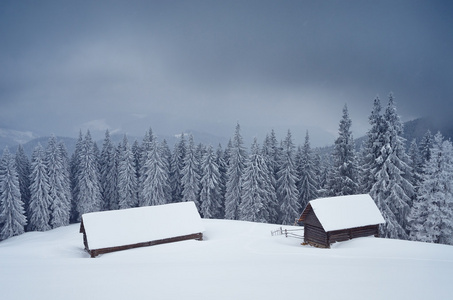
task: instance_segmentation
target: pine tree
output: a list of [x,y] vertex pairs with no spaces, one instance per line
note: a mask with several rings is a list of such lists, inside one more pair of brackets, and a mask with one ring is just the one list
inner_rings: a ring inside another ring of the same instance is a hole
[[136,175],[135,159],[131,147],[128,142],[127,136],[124,135],[120,150],[119,156],[118,173],[118,187],[119,205],[119,209],[122,209],[135,207],[138,205],[137,190],[137,179]]
[[182,133],[180,138],[176,144],[175,143],[174,150],[172,156],[170,178],[170,185],[172,192],[172,202],[182,202],[182,195],[183,187],[181,182],[182,180],[182,171],[184,167],[184,162],[186,154],[186,143],[184,133]]
[[72,197],[71,206],[70,223],[77,223],[80,219],[77,206],[77,199],[79,199],[78,195],[79,191],[78,176],[80,166],[79,159],[80,158],[83,140],[82,132],[79,130],[79,135],[76,143],[74,152],[71,157],[70,164],[70,173],[71,191]]
[[385,126],[383,146],[377,159],[376,183],[372,187],[370,194],[381,211],[386,222],[381,228],[382,235],[386,237],[393,238],[408,239],[408,228],[407,219],[411,205],[411,198],[414,194],[414,188],[407,178],[411,171],[408,163],[409,159],[404,149],[405,141],[402,137],[403,128],[398,115],[396,113],[396,108],[394,103],[392,93],[389,97],[389,102],[384,115]]
[[111,140],[109,130],[106,130],[99,162],[100,164],[100,181],[102,200],[102,210],[113,210],[118,208],[118,188],[117,190],[118,182],[118,172],[117,168],[118,162],[117,151]]
[[280,217],[281,223],[286,225],[294,223],[295,219],[299,216],[301,208],[298,200],[299,196],[296,184],[297,178],[297,172],[294,161],[295,151],[295,147],[292,140],[291,132],[288,130],[287,136],[282,144],[282,151],[280,159],[277,184],[277,195],[278,203],[280,203],[281,219]]
[[66,177],[67,175],[67,167],[65,164],[64,158],[60,148],[57,143],[56,137],[52,135],[48,142],[45,157],[45,163],[47,171],[49,187],[50,207],[50,226],[53,228],[69,225],[71,200],[68,196],[68,190],[70,190],[69,182]]
[[305,141],[303,147],[298,147],[298,153],[296,156],[297,168],[298,176],[299,174],[297,185],[299,193],[299,204],[301,208],[305,208],[309,201],[318,198],[318,191],[316,175],[314,161],[312,152],[310,147],[309,136],[308,131],[306,132]]
[[209,146],[206,151],[202,160],[202,174],[200,182],[201,189],[200,191],[201,213],[204,218],[221,218],[222,216],[223,205],[222,204],[220,184],[221,177],[219,172],[219,168],[216,161],[216,156],[211,146]]
[[30,197],[30,162],[28,158],[25,153],[23,146],[20,144],[17,149],[16,153],[15,158],[16,167],[18,175],[20,189],[21,199],[24,205],[24,209],[26,214],[27,214]]
[[443,141],[443,136],[438,132],[434,138],[433,146],[431,149],[431,157],[425,168],[419,193],[418,201],[415,202],[410,215],[411,225],[411,238],[422,241],[436,243],[453,244],[453,237],[452,239],[453,230],[453,148],[450,141]]
[[18,175],[16,170],[14,157],[9,152],[8,148],[5,148],[0,163],[0,240],[2,240],[24,233],[24,228],[27,222],[21,198]]
[[198,168],[196,158],[195,148],[193,139],[193,135],[189,135],[188,145],[184,162],[184,167],[182,170],[182,177],[181,182],[183,187],[182,196],[182,201],[186,202],[188,201],[192,201],[196,204],[199,211],[201,211],[200,203],[199,203],[198,199],[200,187],[199,186],[200,175],[198,172]]
[[225,161],[225,153],[222,149],[221,143],[220,145],[219,143],[216,153],[216,163],[217,163],[220,176],[219,181],[218,183],[220,192],[221,210],[219,214],[219,218],[224,218],[225,212],[225,195],[226,191],[227,171],[227,165]]
[[234,220],[238,219],[239,215],[239,206],[241,202],[241,185],[242,187],[241,178],[245,167],[245,163],[247,156],[246,151],[243,145],[243,141],[242,137],[240,133],[240,126],[241,125],[237,124],[230,151],[229,155],[229,159],[227,173],[227,177],[225,201],[225,218]]
[[132,151],[134,158],[134,162],[136,177],[137,184],[136,189],[136,198],[138,202],[140,198],[140,181],[141,183],[140,174],[141,167],[142,157],[141,159],[142,153],[142,149],[138,141],[136,140],[135,140],[132,146]]
[[427,130],[420,143],[420,147],[419,151],[421,156],[421,161],[424,166],[430,159],[431,157],[431,150],[433,146],[433,138],[431,133],[430,130]]
[[[263,144],[262,150],[262,154],[267,166],[269,179],[270,179],[272,188],[272,193],[276,194],[277,183],[278,161],[280,153],[277,141],[274,130],[272,130],[269,136],[267,134]],[[269,211],[269,222],[274,223],[278,223],[279,219],[279,212],[280,208],[276,197],[274,197],[268,207]]]
[[78,164],[77,169],[77,186],[76,188],[77,192],[75,201],[76,201],[78,216],[78,221],[80,221],[82,214],[99,211],[101,210],[102,198],[100,190],[99,170],[95,152],[94,144],[91,137],[90,131],[87,132],[81,144],[80,150],[78,154],[78,158],[76,160]]
[[142,200],[143,190],[145,188],[144,183],[147,179],[146,177],[149,172],[146,163],[150,158],[149,156],[152,150],[153,144],[155,138],[153,132],[151,128],[146,132],[141,145],[140,161],[139,165],[140,165],[138,180],[139,186],[138,191],[139,189],[139,206],[149,206],[143,198]]
[[243,220],[255,222],[267,223],[271,220],[270,208],[275,202],[276,197],[274,188],[270,176],[268,166],[263,156],[260,152],[256,137],[251,148],[251,153],[249,159],[247,160],[245,169],[241,180],[242,184],[241,195],[242,200],[239,208],[240,214],[240,219]]
[[144,162],[143,169],[147,172],[142,173],[143,187],[139,206],[149,206],[165,204],[171,202],[171,197],[168,180],[168,166],[166,165],[165,158],[162,152],[162,148],[156,139],[153,137],[148,151],[145,157],[148,158]]
[[343,116],[339,126],[339,136],[335,142],[333,154],[333,166],[329,184],[330,194],[334,196],[352,195],[357,193],[358,187],[358,167],[356,158],[354,141],[351,130],[351,124],[352,122],[349,116],[347,105],[345,105],[343,109]]
[[370,128],[366,135],[366,140],[362,147],[361,160],[360,189],[362,193],[369,193],[372,187],[376,182],[376,172],[381,168],[378,165],[377,160],[380,155],[381,150],[384,145],[385,122],[381,113],[382,107],[379,97],[376,97],[373,105],[373,109],[369,118]]
[[60,141],[58,145],[58,148],[63,166],[62,174],[64,183],[63,183],[65,198],[68,203],[68,204],[69,223],[71,221],[72,203],[71,183],[70,174],[70,161],[68,153],[65,145],[64,142]]
[[53,199],[51,198],[50,191],[51,189],[49,181],[49,174],[47,168],[46,159],[43,147],[39,144],[33,151],[31,165],[31,184],[30,188],[31,196],[28,215],[29,215],[29,219],[28,230],[33,231],[46,231],[51,229],[50,222],[51,213],[50,208]]

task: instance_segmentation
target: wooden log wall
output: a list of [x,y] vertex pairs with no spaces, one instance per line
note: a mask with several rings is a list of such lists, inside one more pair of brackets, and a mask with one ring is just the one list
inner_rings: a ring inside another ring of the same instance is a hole
[[310,225],[311,224],[304,224],[304,242],[313,245],[317,247],[329,248],[330,246],[328,239],[327,233],[322,228]]
[[[203,240],[203,235],[204,234],[200,233],[193,234],[164,239],[151,241],[140,243],[128,245],[112,247],[98,249],[94,249],[90,250],[86,248],[87,252],[90,254],[91,258],[93,258],[100,254],[103,254],[112,252],[125,250],[142,247],[152,246],[162,244],[175,242],[194,239],[199,241]],[[86,239],[84,233],[84,240]]]

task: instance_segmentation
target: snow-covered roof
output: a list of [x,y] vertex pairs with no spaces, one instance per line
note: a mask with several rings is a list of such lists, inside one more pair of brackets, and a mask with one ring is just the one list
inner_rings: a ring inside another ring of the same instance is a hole
[[329,231],[345,229],[385,223],[385,221],[374,201],[368,194],[363,194],[359,195],[354,195],[334,197],[324,198],[309,201],[310,204],[318,219],[326,232]]
[[170,204],[100,212],[89,213],[82,215],[82,219],[87,238],[88,244],[90,249],[98,249],[135,244],[145,242],[193,234],[203,232],[204,228],[199,214],[194,202],[183,202]]

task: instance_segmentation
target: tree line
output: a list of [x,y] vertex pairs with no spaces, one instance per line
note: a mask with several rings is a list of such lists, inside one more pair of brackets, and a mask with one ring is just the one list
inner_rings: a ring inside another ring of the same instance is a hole
[[279,142],[273,130],[266,136],[261,146],[255,138],[249,150],[245,147],[238,123],[233,136],[225,147],[194,143],[193,135],[181,135],[172,150],[164,140],[160,142],[149,128],[140,144],[136,139],[131,145],[126,135],[117,145],[113,143],[107,130],[100,150],[88,131],[80,134],[73,154],[69,156],[64,143],[51,136],[45,148],[39,144],[28,159],[21,144],[13,156],[6,147],[0,161],[0,240],[29,231],[43,231],[78,222],[84,213],[188,201],[194,201],[202,217],[284,224],[293,224],[309,201],[321,197],[370,193],[387,222],[381,226],[381,235],[385,237],[416,240],[436,243],[453,244],[453,149],[451,141],[445,140],[439,132],[434,136],[428,131],[421,141],[413,141],[407,150],[402,125],[391,93],[386,108],[382,107],[379,97],[375,99],[369,119],[370,127],[361,148],[357,150],[351,130],[352,122],[345,104],[333,150],[327,154],[311,148],[308,131],[303,145],[295,146],[289,129],[285,138]]

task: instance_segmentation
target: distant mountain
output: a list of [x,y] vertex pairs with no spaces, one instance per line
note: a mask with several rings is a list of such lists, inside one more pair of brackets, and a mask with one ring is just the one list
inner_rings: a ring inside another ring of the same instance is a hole
[[[43,136],[39,137],[35,134],[31,132],[24,132],[0,128],[0,155],[4,148],[8,147],[12,153],[15,153],[19,144],[23,145],[25,153],[30,157],[34,149],[39,143],[45,148],[50,137],[51,136]],[[228,141],[227,138],[193,130],[184,131],[187,140],[188,135],[192,134],[196,144],[201,143],[205,145],[211,145],[215,147],[220,143],[225,148]],[[57,141],[63,141],[66,146],[67,150],[70,156],[74,151],[75,147],[78,138],[66,137],[57,136]],[[159,141],[167,140],[166,141],[171,150],[180,137],[181,133],[171,136],[155,134]],[[123,140],[124,134],[111,134],[111,139],[114,144],[117,145]],[[143,135],[139,137],[127,135],[130,144],[137,140],[141,143],[143,139]],[[104,138],[100,139],[96,139],[96,143],[101,151]]]
[[20,144],[24,144],[38,137],[39,136],[31,131],[22,131],[4,128],[0,128],[0,153],[6,147],[8,147],[11,152],[15,152],[18,145]]
[[430,130],[432,135],[434,135],[438,132],[441,132],[445,139],[453,139],[453,120],[449,123],[439,123],[435,120],[427,118],[420,118],[404,123],[404,138],[406,138],[409,144],[414,138],[418,143],[426,133],[428,129]]

